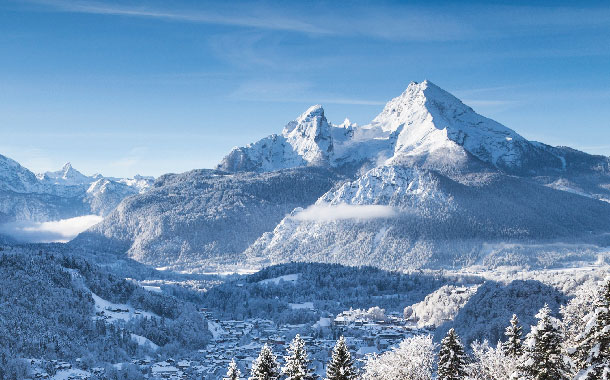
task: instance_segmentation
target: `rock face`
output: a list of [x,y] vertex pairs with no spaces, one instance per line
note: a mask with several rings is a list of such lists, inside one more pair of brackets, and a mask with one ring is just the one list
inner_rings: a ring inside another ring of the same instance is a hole
[[311,107],[297,119],[287,124],[284,128],[281,135],[272,135],[246,147],[233,149],[222,161],[217,169],[231,172],[252,171],[268,171],[305,166],[327,166],[333,153],[333,140],[331,134],[331,127],[325,117],[323,109],[319,104]]
[[70,163],[65,164],[58,172],[48,172],[36,175],[13,160],[4,156],[0,155],[0,223],[29,221],[40,222],[57,220],[90,214],[105,215],[114,209],[124,198],[146,191],[153,181],[151,177],[137,177],[133,179],[106,178],[100,175],[86,176],[72,167]]
[[[235,148],[218,164],[218,171],[197,171],[159,180],[152,192],[126,199],[107,220],[76,240],[80,242],[102,238],[121,243],[121,250],[144,262],[166,265],[205,262],[264,264],[291,261],[316,261],[358,265],[373,265],[391,269],[420,268],[454,268],[475,264],[491,266],[500,265],[550,266],[581,260],[597,260],[597,247],[610,245],[610,158],[594,156],[565,147],[554,147],[528,140],[503,125],[482,116],[449,93],[430,82],[411,83],[403,93],[390,101],[370,124],[359,126],[347,120],[338,126],[328,121],[321,106],[315,105],[285,126],[280,135],[271,135],[245,147]],[[274,201],[261,201],[272,196]]]

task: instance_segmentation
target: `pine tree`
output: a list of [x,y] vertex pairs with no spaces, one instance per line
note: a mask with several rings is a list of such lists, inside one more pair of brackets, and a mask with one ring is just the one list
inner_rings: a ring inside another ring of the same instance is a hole
[[518,357],[522,355],[523,351],[522,343],[521,339],[522,335],[522,328],[519,324],[519,321],[515,313],[510,320],[510,325],[506,328],[505,333],[506,338],[507,336],[507,341],[503,344],[503,348],[507,356]]
[[288,347],[288,354],[290,355],[285,356],[285,365],[282,369],[282,373],[286,376],[285,380],[314,380],[318,377],[315,374],[314,369],[310,368],[311,363],[309,360],[305,347],[305,343],[298,333]]
[[567,368],[561,348],[562,336],[557,320],[550,315],[551,311],[549,307],[545,305],[536,316],[538,320],[538,324],[532,327],[530,332],[526,338],[524,352],[520,362],[519,369],[526,379],[539,380],[560,380],[568,378],[567,372]]
[[438,365],[438,380],[460,380],[465,378],[467,374],[466,372],[467,360],[464,349],[459,337],[452,327],[441,342],[441,347],[439,352]]
[[275,356],[269,346],[266,343],[262,348],[258,358],[254,361],[249,379],[250,380],[278,380],[280,376],[279,369],[279,365]]
[[227,372],[223,380],[239,380],[241,376],[241,373],[237,366],[237,365],[234,359],[233,359],[229,365]]
[[333,350],[331,361],[328,363],[326,373],[326,380],[356,380],[357,375],[352,358],[344,338],[342,335],[337,342]]
[[575,351],[575,358],[576,364],[581,373],[580,378],[589,380],[606,379],[610,379],[610,280],[604,285],[594,306],[593,311],[586,316],[583,322],[585,330],[578,338],[578,344]]

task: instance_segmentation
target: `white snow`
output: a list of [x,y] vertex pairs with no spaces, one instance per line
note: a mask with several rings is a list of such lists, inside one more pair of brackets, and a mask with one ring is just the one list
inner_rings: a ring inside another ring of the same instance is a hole
[[71,369],[59,370],[55,375],[50,378],[53,380],[67,380],[81,378],[89,378],[91,375],[91,373],[80,369],[72,368]]
[[565,159],[548,151],[543,144],[530,142],[512,130],[477,113],[454,96],[428,81],[420,83],[412,82],[402,94],[388,102],[380,113],[370,124],[359,126],[346,119],[342,124],[334,125],[328,122],[320,105],[312,106],[295,120],[287,124],[280,135],[273,135],[242,148],[235,148],[218,166],[228,170],[256,170],[269,171],[297,166],[318,165],[341,166],[348,163],[370,162],[379,165],[401,164],[407,160],[439,165],[459,166],[468,159],[468,153],[497,166],[518,168],[523,162],[523,156],[534,149],[542,154],[562,161],[565,170]]
[[39,179],[45,182],[50,183],[61,185],[70,186],[88,184],[92,182],[93,178],[84,175],[77,170],[73,168],[70,162],[67,162],[59,171],[42,173],[37,175]]
[[132,333],[131,336],[132,340],[139,344],[138,345],[151,348],[152,350],[156,350],[160,347],[145,337],[138,335]]
[[291,274],[278,277],[269,279],[264,279],[266,280],[259,281],[259,284],[271,284],[278,285],[281,281],[295,283],[299,278],[300,274],[298,273],[296,274]]
[[294,310],[306,309],[309,310],[314,310],[314,306],[313,302],[304,302],[302,303],[289,303],[289,307]]
[[208,320],[208,329],[212,335],[214,339],[218,339],[219,338],[223,335],[227,333],[226,332],[219,323],[213,322],[215,321]]
[[332,319],[330,318],[320,318],[312,327],[313,329],[317,328],[330,327],[332,323]]
[[145,290],[157,293],[162,293],[161,287],[157,286],[153,286],[146,285],[142,286]]
[[94,318],[100,318],[100,316],[109,322],[119,320],[126,321],[138,317],[158,318],[158,316],[150,312],[138,310],[126,304],[116,304],[103,299],[92,292],[91,292],[95,305],[96,314],[100,314],[101,315]]

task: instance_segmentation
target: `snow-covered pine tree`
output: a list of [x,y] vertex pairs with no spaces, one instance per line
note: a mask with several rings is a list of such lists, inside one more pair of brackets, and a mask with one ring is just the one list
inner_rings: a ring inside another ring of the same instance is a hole
[[523,354],[519,366],[519,371],[525,379],[538,380],[559,380],[568,379],[568,369],[562,351],[562,335],[558,320],[552,317],[550,308],[546,304],[536,316],[538,322],[536,326],[532,326],[530,333],[526,337]]
[[464,349],[459,337],[453,328],[451,328],[441,342],[441,346],[438,359],[438,380],[461,380],[465,378],[467,374],[466,372],[467,360]]
[[331,359],[327,366],[326,375],[326,380],[353,380],[357,378],[357,374],[354,367],[354,363],[344,338],[345,337],[341,336],[334,347]]
[[487,341],[482,342],[484,343],[475,342],[471,345],[473,358],[468,365],[468,380],[506,380],[513,379],[513,375],[517,373],[518,358],[507,354],[502,344],[499,341],[495,347],[491,347]]
[[241,373],[237,366],[237,365],[234,359],[230,362],[226,375],[223,379],[224,380],[239,380],[241,376]]
[[404,339],[398,346],[380,355],[374,355],[367,358],[360,380],[433,380],[433,370],[435,359],[435,345],[431,336],[417,335]]
[[601,291],[592,311],[585,318],[583,322],[584,331],[581,335],[577,337],[578,343],[575,352],[575,360],[577,367],[580,371],[576,378],[584,380],[610,379],[610,281],[607,281]]
[[310,368],[311,363],[309,360],[305,347],[305,343],[298,333],[288,347],[288,354],[285,358],[285,365],[282,369],[282,373],[286,376],[284,380],[314,380],[318,377],[315,374],[314,369]]
[[506,328],[505,333],[506,338],[507,336],[507,341],[503,344],[503,348],[506,354],[513,357],[518,357],[522,355],[523,350],[521,338],[522,336],[522,328],[519,324],[519,321],[515,313],[510,320],[510,325]]
[[262,348],[258,358],[254,361],[249,379],[250,380],[275,380],[279,379],[280,375],[279,370],[279,365],[276,358],[271,349],[266,343]]

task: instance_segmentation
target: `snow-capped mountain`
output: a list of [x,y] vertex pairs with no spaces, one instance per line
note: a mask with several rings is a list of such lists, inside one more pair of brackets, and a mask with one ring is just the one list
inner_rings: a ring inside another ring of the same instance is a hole
[[[269,136],[247,146],[233,149],[218,165],[218,171],[193,181],[188,175],[156,183],[155,192],[130,198],[122,203],[107,221],[90,230],[75,242],[91,241],[122,242],[122,249],[140,261],[157,264],[192,263],[204,258],[230,256],[233,261],[249,260],[253,264],[295,260],[374,265],[392,269],[453,267],[477,264],[491,265],[512,264],[545,266],[577,260],[596,260],[598,247],[610,245],[610,158],[595,156],[564,147],[553,147],[526,139],[513,130],[480,115],[449,93],[428,81],[410,84],[403,93],[389,102],[370,124],[359,126],[347,120],[337,126],[329,122],[321,106],[314,105],[284,127],[281,133]],[[269,211],[261,212],[259,199],[265,199],[264,192],[287,192],[288,200],[295,186],[306,186],[295,179],[313,169],[328,173],[314,181],[314,190],[302,189],[297,201],[288,202],[281,197],[268,204]],[[209,210],[231,210],[231,217],[208,215]],[[212,220],[231,220],[231,228],[222,228]],[[193,186],[202,188],[199,192],[185,191]],[[258,222],[249,218],[258,214]],[[239,245],[232,244],[239,235]]]
[[42,191],[43,187],[32,172],[22,166],[17,162],[7,157],[0,155],[0,190],[5,191],[11,191],[19,193],[38,192]]
[[420,83],[411,83],[401,95],[391,100],[373,121],[371,125],[391,134],[393,147],[390,158],[384,164],[427,163],[433,167],[440,163],[444,165],[454,165],[465,160],[470,154],[502,171],[525,173],[530,169],[534,173],[539,170],[562,170],[565,164],[562,156],[554,153],[545,145],[528,141],[514,131],[490,119],[481,116],[454,96],[428,81]]
[[218,165],[219,169],[232,172],[247,171],[268,171],[305,166],[324,166],[328,165],[333,152],[333,139],[331,135],[331,128],[325,116],[322,106],[316,105],[311,107],[295,120],[287,124],[284,128],[281,135],[272,135],[244,148],[234,148],[224,160]]
[[84,175],[77,170],[73,168],[70,162],[68,162],[58,171],[41,173],[37,175],[37,178],[44,183],[56,185],[75,186],[87,184],[91,183],[93,178]]
[[459,169],[467,165],[471,156],[495,168],[506,172],[524,174],[539,174],[540,170],[561,172],[566,164],[561,151],[545,145],[527,140],[512,130],[490,119],[481,116],[454,96],[428,81],[420,83],[412,82],[402,94],[388,102],[382,111],[370,124],[359,127],[347,122],[335,126],[328,122],[321,106],[317,105],[310,108],[297,119],[287,124],[281,136],[273,135],[245,147],[236,148],[219,164],[218,169],[230,171],[269,171],[290,167],[310,165],[327,165],[333,167],[341,167],[349,164],[367,162],[371,165],[386,164],[412,165],[440,169]]
[[31,221],[37,222],[52,221],[90,214],[105,215],[112,211],[125,197],[145,192],[155,180],[151,177],[144,177],[138,176],[132,179],[107,178],[100,175],[87,176],[74,169],[70,163],[65,164],[59,171],[42,173],[37,175],[10,158],[0,155],[0,223]]

